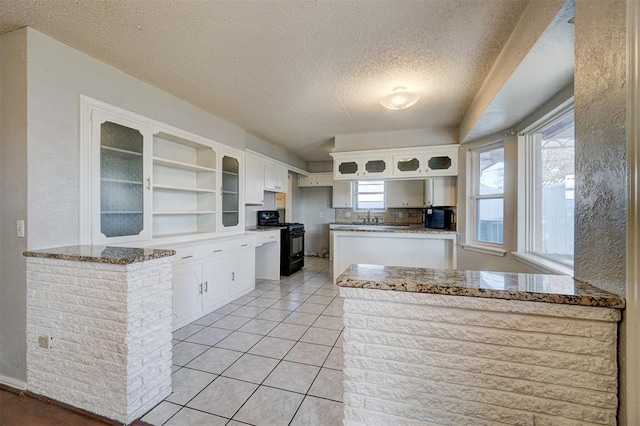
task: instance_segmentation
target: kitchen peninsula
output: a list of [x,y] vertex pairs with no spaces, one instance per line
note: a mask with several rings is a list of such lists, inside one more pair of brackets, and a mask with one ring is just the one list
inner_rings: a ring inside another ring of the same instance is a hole
[[418,267],[427,267],[447,269],[456,269],[456,252],[455,248],[457,233],[453,231],[428,229],[421,225],[377,224],[331,224],[330,229],[332,234],[333,272],[334,280],[351,265],[360,263],[393,266]]
[[176,251],[169,250],[101,246],[69,246],[23,253],[27,258],[27,380],[30,391],[126,424],[135,420],[171,393],[172,333],[172,264]]
[[461,424],[488,425],[496,423],[518,425],[616,425],[618,381],[617,348],[618,325],[625,303],[622,298],[566,276],[379,266],[358,264],[350,266],[337,280],[344,302],[345,338],[345,425],[366,424]]

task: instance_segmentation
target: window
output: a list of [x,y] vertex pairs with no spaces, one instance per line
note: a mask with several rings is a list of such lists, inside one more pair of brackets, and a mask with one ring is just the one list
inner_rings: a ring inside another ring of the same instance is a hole
[[471,204],[472,228],[471,232],[473,241],[478,243],[499,245],[503,245],[504,201],[504,143],[499,142],[477,148],[471,151],[472,175],[471,180]]
[[357,181],[355,185],[355,190],[356,210],[385,210],[385,182],[381,180],[377,181]]
[[551,260],[567,266],[573,266],[574,254],[574,228],[575,138],[573,105],[571,104],[547,119],[526,130],[521,136],[521,147],[520,154],[523,166],[524,203],[519,216],[524,222],[524,228],[519,236],[519,249]]

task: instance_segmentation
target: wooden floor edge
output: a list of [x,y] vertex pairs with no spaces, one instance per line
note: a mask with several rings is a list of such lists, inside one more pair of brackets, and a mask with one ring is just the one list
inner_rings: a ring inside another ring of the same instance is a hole
[[[74,413],[90,419],[96,421],[112,426],[121,426],[123,423],[107,418],[91,412],[41,395],[25,390],[20,390],[4,384],[0,384],[0,389],[17,395],[32,398],[44,403],[49,404]],[[140,420],[136,420],[130,424],[132,425],[139,426],[145,426],[150,425]]]

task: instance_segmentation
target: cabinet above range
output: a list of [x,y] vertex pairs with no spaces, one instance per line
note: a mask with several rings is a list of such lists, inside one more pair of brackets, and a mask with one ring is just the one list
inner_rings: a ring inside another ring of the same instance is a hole
[[425,178],[439,176],[458,176],[458,153],[459,145],[448,145],[362,151],[330,153],[334,160],[334,180],[391,179]]

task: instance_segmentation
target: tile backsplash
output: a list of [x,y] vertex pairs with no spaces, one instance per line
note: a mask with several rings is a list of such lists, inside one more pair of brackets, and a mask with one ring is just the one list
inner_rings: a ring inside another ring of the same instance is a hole
[[[422,224],[422,215],[423,209],[412,208],[414,209],[389,209],[384,212],[376,212],[372,211],[370,215],[371,220],[374,221],[377,216],[378,222],[383,223]],[[344,208],[338,208],[336,211],[336,223],[351,223],[355,222],[362,223],[367,217],[367,212],[356,212],[352,209]]]

